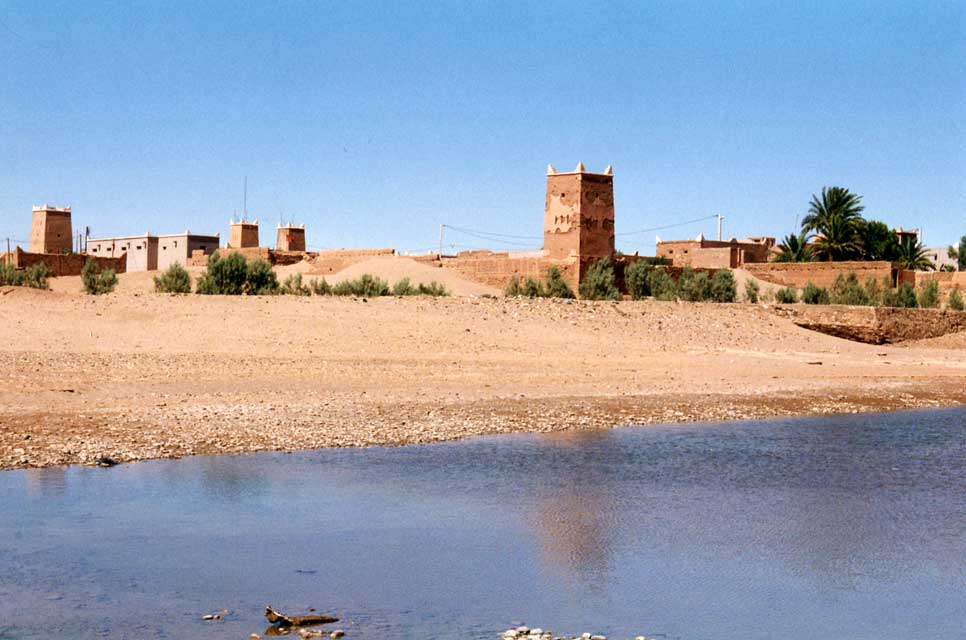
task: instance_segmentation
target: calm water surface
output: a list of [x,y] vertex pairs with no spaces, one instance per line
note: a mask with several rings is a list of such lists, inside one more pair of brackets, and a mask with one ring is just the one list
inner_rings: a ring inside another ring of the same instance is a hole
[[[263,606],[298,611],[312,607],[339,615],[352,638],[492,638],[509,624],[524,622],[565,633],[603,632],[615,638],[641,633],[680,639],[966,638],[966,409],[883,415],[641,428],[544,436],[511,436],[399,449],[333,450],[147,462],[108,469],[76,468],[0,472],[0,638],[244,638],[264,631]],[[199,616],[225,608],[234,612],[223,622],[201,622]]]

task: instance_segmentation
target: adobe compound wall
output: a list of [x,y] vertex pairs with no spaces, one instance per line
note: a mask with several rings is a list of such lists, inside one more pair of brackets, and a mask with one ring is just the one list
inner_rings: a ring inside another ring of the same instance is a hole
[[831,286],[839,275],[845,275],[854,271],[860,283],[864,283],[870,278],[880,282],[886,281],[894,285],[899,270],[891,262],[879,261],[881,262],[846,261],[842,262],[764,263],[758,264],[746,264],[742,267],[757,279],[777,285],[803,288],[810,282],[818,286],[827,288]]
[[313,275],[328,275],[336,273],[354,264],[376,257],[395,256],[395,250],[390,248],[379,248],[377,249],[348,249],[324,250],[312,255],[311,261],[313,265],[312,270],[308,272]]
[[516,255],[506,252],[474,251],[462,252],[456,256],[446,256],[437,261],[443,268],[450,269],[467,279],[504,290],[514,276],[521,279],[530,278],[545,282],[550,266],[557,266],[565,280],[574,292],[577,291],[580,266],[580,260],[575,256],[560,258],[553,258],[543,251],[529,252],[525,255]]
[[117,273],[126,273],[127,259],[125,255],[114,258],[95,257],[84,254],[69,253],[65,254],[37,253],[25,252],[18,246],[12,253],[12,265],[18,269],[25,269],[35,264],[44,263],[50,268],[54,276],[79,276],[83,267],[88,260],[92,260],[102,269],[112,269]]

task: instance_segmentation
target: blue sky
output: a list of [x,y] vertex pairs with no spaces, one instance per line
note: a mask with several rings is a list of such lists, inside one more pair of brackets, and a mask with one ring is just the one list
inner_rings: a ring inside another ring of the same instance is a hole
[[[726,235],[785,235],[823,185],[843,185],[863,195],[868,214],[896,226],[924,227],[926,244],[948,244],[966,231],[966,3],[710,3],[598,2],[293,3],[0,2],[0,239],[27,240],[31,204],[72,204],[76,226],[90,225],[93,235],[195,231],[227,234],[228,218],[243,207],[243,179],[248,176],[248,212],[263,221],[262,243],[270,243],[280,216],[305,224],[311,247],[391,246],[401,250],[426,250],[436,245],[439,224],[540,237],[547,162],[569,171],[581,160],[591,171],[614,165],[617,234],[724,213]],[[618,249],[653,253],[654,233],[618,237]],[[714,221],[659,232],[665,239],[714,232]],[[447,231],[446,244],[507,248]]]

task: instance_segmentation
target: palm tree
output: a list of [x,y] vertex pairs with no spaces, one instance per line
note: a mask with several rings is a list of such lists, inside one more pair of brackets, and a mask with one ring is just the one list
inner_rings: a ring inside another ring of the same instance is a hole
[[928,258],[926,250],[918,239],[908,236],[906,236],[899,245],[898,256],[896,262],[901,265],[904,269],[912,270],[927,271],[935,270],[935,264]]
[[828,261],[836,261],[853,259],[861,255],[862,245],[856,221],[840,214],[834,214],[819,222],[815,228],[816,232],[813,248],[813,252],[818,259]]
[[853,222],[857,228],[864,222],[862,215],[864,207],[860,204],[862,197],[852,193],[846,188],[832,186],[834,187],[823,187],[821,200],[813,194],[808,213],[802,220],[802,228],[803,232],[818,231],[820,226],[829,222],[831,218],[836,217]]
[[821,199],[813,194],[808,213],[802,220],[802,232],[816,232],[814,252],[819,259],[831,261],[851,259],[861,256],[863,248],[861,234],[865,221],[862,216],[861,196],[851,193],[848,189],[840,187],[823,187]]
[[787,235],[778,247],[781,252],[774,259],[775,262],[809,262],[815,260],[811,249],[807,243],[807,235],[804,233]]
[[948,249],[948,257],[957,261],[957,267],[958,271],[966,271],[966,234],[960,238],[958,247],[951,245]]

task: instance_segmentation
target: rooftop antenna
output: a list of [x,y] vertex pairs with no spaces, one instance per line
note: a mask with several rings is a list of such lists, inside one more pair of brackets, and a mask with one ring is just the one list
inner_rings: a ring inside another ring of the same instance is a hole
[[247,218],[247,174],[244,178],[244,185],[243,206],[243,217]]

